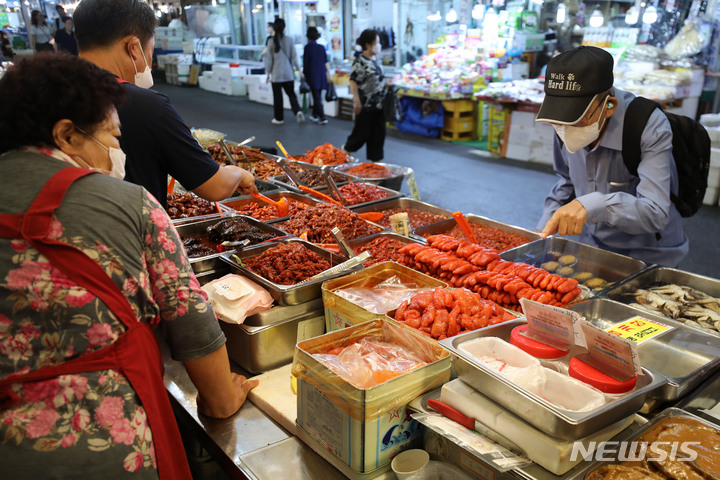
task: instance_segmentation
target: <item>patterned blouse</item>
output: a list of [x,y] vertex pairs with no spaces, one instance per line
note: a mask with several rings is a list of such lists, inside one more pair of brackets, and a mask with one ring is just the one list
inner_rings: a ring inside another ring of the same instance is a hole
[[[78,247],[100,264],[125,295],[141,322],[161,322],[172,356],[181,361],[195,359],[219,349],[226,341],[212,311],[208,306],[171,221],[158,202],[141,187],[98,174],[81,178],[69,189],[51,227],[51,236]],[[128,474],[137,479],[158,478],[151,433],[144,410],[128,380],[116,370],[103,370],[91,373],[63,375],[51,380],[13,384],[10,391],[0,392],[0,454],[5,472],[14,472],[17,478],[65,478],[78,475],[87,478],[119,478]],[[63,362],[113,343],[125,329],[98,298],[66,277],[24,240],[0,239],[0,378]],[[25,211],[47,180],[73,160],[58,150],[26,148],[0,156],[0,213],[19,213]]]
[[378,62],[373,59],[369,59],[360,53],[353,62],[351,69],[350,80],[355,81],[358,86],[358,92],[363,108],[378,109],[383,109],[384,77],[382,69]]

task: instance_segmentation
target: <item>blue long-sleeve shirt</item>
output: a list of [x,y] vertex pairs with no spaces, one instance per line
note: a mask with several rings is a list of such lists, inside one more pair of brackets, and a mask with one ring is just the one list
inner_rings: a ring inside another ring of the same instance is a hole
[[328,88],[326,62],[327,64],[327,55],[324,47],[315,41],[308,41],[304,48],[303,63],[303,71],[306,80],[310,87],[315,90],[322,90]]
[[622,155],[622,136],[625,112],[634,95],[628,92],[614,89],[618,104],[598,145],[591,150],[587,147],[571,154],[556,136],[554,147],[554,171],[560,177],[545,201],[544,212],[537,229],[542,229],[555,211],[569,200],[574,190],[577,199],[586,209],[588,217],[579,241],[653,263],[676,267],[689,251],[689,241],[683,231],[681,216],[670,199],[670,193],[678,193],[678,175],[672,155],[672,131],[668,120],[661,111],[655,110],[650,117],[640,140],[642,154],[637,176],[632,175],[625,166]]

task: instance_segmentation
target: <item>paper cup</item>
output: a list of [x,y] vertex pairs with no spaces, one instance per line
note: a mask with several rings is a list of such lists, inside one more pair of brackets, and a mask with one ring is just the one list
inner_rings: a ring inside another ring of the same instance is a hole
[[429,454],[425,451],[421,449],[411,449],[400,453],[391,461],[391,467],[397,476],[399,480],[404,480],[417,473],[427,465],[430,459]]

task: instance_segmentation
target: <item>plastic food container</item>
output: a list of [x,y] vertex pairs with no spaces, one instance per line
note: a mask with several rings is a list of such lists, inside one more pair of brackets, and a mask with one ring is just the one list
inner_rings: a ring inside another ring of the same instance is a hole
[[618,380],[603,372],[582,360],[581,356],[577,356],[570,359],[568,375],[596,388],[603,392],[611,394],[622,394],[633,390],[637,382],[637,374],[625,381]]

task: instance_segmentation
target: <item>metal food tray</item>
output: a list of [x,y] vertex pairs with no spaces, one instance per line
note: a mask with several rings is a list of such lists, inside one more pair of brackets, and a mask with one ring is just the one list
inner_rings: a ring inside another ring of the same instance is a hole
[[[680,409],[671,407],[664,410],[659,414],[654,417],[647,423],[638,429],[630,433],[625,432],[618,437],[619,441],[624,442],[632,442],[636,441],[642,436],[654,428],[665,419],[674,418],[687,418],[695,420],[715,430],[720,431],[720,425],[698,416],[692,414]],[[612,464],[618,463],[617,461],[613,462],[601,461],[585,462],[586,467],[582,470],[582,476],[578,475],[574,478],[581,479],[585,479],[590,473],[598,468]]]
[[589,292],[591,296],[600,296],[615,283],[623,280],[647,268],[647,264],[640,260],[560,237],[548,237],[518,247],[499,254],[503,260],[526,263],[540,268],[543,263],[556,260],[563,255],[572,255],[576,257],[576,262],[570,265],[578,272],[589,272],[594,276],[606,280],[606,285],[599,290]]
[[405,167],[400,165],[390,164],[379,162],[375,162],[375,164],[383,166],[389,170],[393,174],[389,177],[379,178],[368,178],[348,173],[347,170],[351,168],[368,162],[354,162],[339,165],[332,167],[333,169],[353,176],[363,181],[376,184],[388,188],[399,191],[402,187],[402,183],[405,177],[411,170],[409,167]]
[[[485,217],[472,214],[464,215],[470,224],[472,223],[487,227],[495,228],[504,232],[516,235],[526,239],[530,242],[540,239],[540,235],[536,232],[531,231],[526,229],[497,221]],[[449,219],[429,226],[418,228],[413,230],[413,234],[424,238],[431,235],[442,234],[453,228],[457,223],[453,217]]]
[[[388,197],[375,200],[372,200],[368,202],[364,202],[353,205],[348,205],[347,208],[356,211],[362,207],[370,205],[375,205],[379,203],[401,198],[405,196],[404,194],[394,190],[376,185],[372,185],[378,188],[387,193]],[[356,183],[369,184],[369,182],[353,182]],[[373,211],[373,209],[369,209],[366,211]]]
[[296,238],[284,238],[274,242],[270,242],[240,251],[234,254],[225,253],[220,256],[221,260],[230,264],[232,268],[264,287],[279,305],[298,305],[321,297],[321,284],[326,280],[342,276],[360,267],[360,266],[325,277],[292,285],[281,285],[273,283],[243,266],[238,265],[233,256],[237,256],[242,260],[256,256],[281,243],[301,243],[307,248],[330,262],[331,267],[342,263],[346,258],[328,251],[312,243]]
[[[390,231],[387,230],[350,240],[346,243],[354,250],[379,237],[386,237],[406,244],[413,243],[424,244],[424,239],[420,239],[412,237],[407,237]],[[356,255],[362,252],[360,251],[356,251]]]
[[666,377],[669,381],[664,386],[650,393],[648,397],[666,401],[672,401],[683,397],[716,371],[720,365],[720,338],[706,335],[700,331],[675,321],[607,299],[591,299],[572,305],[569,309],[577,312],[598,327],[605,329],[615,324],[636,316],[640,316],[676,328],[655,338],[643,342],[638,345],[638,352],[643,366]]
[[479,361],[459,350],[460,344],[482,337],[497,337],[509,342],[512,329],[525,323],[525,319],[516,319],[442,340],[439,343],[452,352],[456,360],[454,364],[457,376],[477,390],[548,435],[565,440],[573,440],[582,438],[626,417],[632,415],[641,409],[649,393],[663,386],[667,379],[646,369],[638,377],[636,386],[633,391],[595,410],[588,412],[572,412],[556,407],[540,397],[522,389],[499,374],[486,367]]
[[[277,201],[282,197],[295,200],[313,206],[323,202],[314,198],[304,194],[297,193],[293,191],[276,191],[276,192],[264,194],[269,198]],[[222,201],[221,204],[228,207],[237,214],[239,212],[233,207],[241,207],[249,203],[254,203],[259,204],[263,202],[249,196],[238,196]],[[281,222],[288,220],[290,217],[289,215],[284,217],[279,217],[263,222],[271,224]]]
[[[628,303],[629,298],[627,294],[639,288],[647,288],[659,284],[676,284],[689,287],[703,292],[709,295],[720,299],[720,280],[671,268],[658,266],[653,266],[645,271],[612,288],[607,290],[606,296],[613,300],[623,303]],[[705,333],[713,335],[720,335],[720,333],[707,330],[691,325],[686,326],[697,329]]]
[[[315,170],[320,171],[323,167],[312,164],[299,161],[286,160],[287,165],[291,167],[294,171],[298,168],[309,170]],[[278,179],[282,176],[275,176],[268,179],[278,185],[291,191],[302,193],[299,189],[290,182],[285,182]],[[336,185],[341,186],[351,182],[359,181],[357,177],[339,172],[335,172],[340,174],[340,176],[346,179],[338,181],[334,178]],[[324,192],[328,190],[326,183],[324,183],[316,187],[310,187],[315,190]]]
[[[247,216],[237,215],[233,215],[222,218],[215,218],[187,224],[183,225],[177,227],[178,234],[182,237],[192,237],[207,234],[206,229],[210,226],[227,219],[234,218],[242,219],[246,223],[263,231],[272,234],[276,237],[284,236],[287,234],[281,230]],[[189,258],[190,263],[193,269],[196,274],[204,273],[215,269],[224,270],[217,264],[222,263],[219,257],[223,254],[219,251],[218,253],[201,257]],[[234,253],[236,249],[224,251]]]
[[[410,208],[447,217],[447,220],[441,220],[441,222],[446,221],[450,219],[454,220],[450,211],[433,205],[410,198],[396,198],[394,199],[386,200],[381,200],[371,205],[361,206],[351,206],[348,208],[357,213],[362,213],[376,211],[381,211],[394,208]],[[435,222],[425,226],[434,225],[440,222]]]

